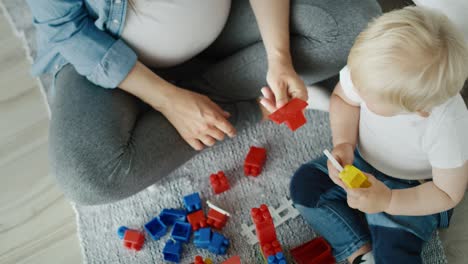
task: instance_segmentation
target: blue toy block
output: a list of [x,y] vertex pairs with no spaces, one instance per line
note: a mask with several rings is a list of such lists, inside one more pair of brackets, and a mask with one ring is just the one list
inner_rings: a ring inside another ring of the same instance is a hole
[[226,237],[219,233],[215,232],[213,232],[212,237],[210,244],[208,248],[209,251],[215,254],[222,255],[226,254],[227,248],[229,245],[229,241]]
[[164,260],[172,262],[179,263],[181,258],[182,248],[182,244],[178,241],[172,240],[168,240],[165,245],[165,246],[163,250],[163,256]]
[[154,240],[158,240],[166,234],[168,228],[167,227],[159,218],[160,217],[154,217],[150,222],[146,223],[144,227],[145,229],[148,233]]
[[167,226],[173,225],[176,221],[179,221],[186,222],[186,217],[187,213],[185,210],[181,209],[163,209],[159,216],[160,220]]
[[121,240],[122,239],[124,238],[125,230],[126,232],[129,228],[125,226],[120,226],[117,231],[118,236]]
[[212,233],[211,228],[202,228],[200,229],[194,233],[194,242],[195,246],[199,248],[208,249],[209,245],[210,245]]
[[183,242],[189,242],[192,230],[192,228],[191,224],[185,222],[181,222],[177,221],[178,222],[175,222],[171,235],[175,240]]
[[202,208],[202,204],[201,199],[199,195],[199,193],[195,193],[188,195],[183,198],[184,204],[186,208],[189,213],[203,209]]
[[284,264],[288,263],[286,262],[284,254],[281,252],[280,252],[275,255],[272,255],[267,258],[267,263],[270,264]]

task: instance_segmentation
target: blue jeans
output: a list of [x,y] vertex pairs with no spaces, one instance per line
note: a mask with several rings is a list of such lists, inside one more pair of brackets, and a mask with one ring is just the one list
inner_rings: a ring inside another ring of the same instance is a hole
[[[345,190],[332,182],[328,175],[327,164],[327,158],[324,156],[303,165],[297,170],[292,179],[290,187],[291,197],[296,207],[309,224],[331,244],[336,261],[343,261],[365,244],[372,243],[373,253],[377,263],[422,263],[421,252],[424,242],[429,240],[436,227],[448,227],[451,210],[437,214],[422,216],[406,216],[390,215],[385,213],[367,214],[348,207]],[[375,169],[362,158],[356,150],[354,165],[363,171],[372,174],[391,189],[400,189],[409,188],[419,185],[420,181],[403,180],[390,177]]]

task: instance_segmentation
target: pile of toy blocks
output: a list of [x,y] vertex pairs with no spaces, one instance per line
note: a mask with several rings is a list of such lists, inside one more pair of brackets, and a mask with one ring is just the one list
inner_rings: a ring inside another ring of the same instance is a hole
[[[166,235],[170,226],[172,226],[171,238],[167,241],[163,250],[163,256],[164,260],[177,263],[180,262],[183,247],[183,243],[189,243],[191,238],[192,232],[194,232],[194,246],[205,249],[215,254],[224,255],[229,247],[229,239],[218,232],[226,225],[229,215],[229,213],[207,201],[209,210],[206,217],[202,207],[202,202],[199,193],[194,193],[184,197],[183,202],[186,209],[163,209],[159,215],[144,225],[145,232],[154,240],[159,240]],[[117,231],[118,235],[123,241],[124,247],[139,251],[143,246],[145,239],[144,233],[139,231],[122,226]]]

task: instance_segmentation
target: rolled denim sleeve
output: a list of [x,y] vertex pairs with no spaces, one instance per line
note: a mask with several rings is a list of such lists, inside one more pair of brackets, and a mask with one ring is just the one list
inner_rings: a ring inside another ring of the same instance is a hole
[[135,64],[137,59],[135,52],[121,39],[116,39],[108,33],[97,28],[89,14],[82,0],[28,0],[34,19],[34,23],[39,33],[70,63],[74,66],[78,73],[84,76],[89,80],[94,83],[105,88],[116,88],[126,77]]

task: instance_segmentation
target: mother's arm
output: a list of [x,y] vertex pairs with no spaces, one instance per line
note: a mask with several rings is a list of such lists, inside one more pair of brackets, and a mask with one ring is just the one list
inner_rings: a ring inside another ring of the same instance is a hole
[[290,34],[289,30],[290,0],[273,1],[269,0],[250,0],[251,5],[256,17],[265,47],[267,52],[268,64],[267,82],[273,92],[274,96],[269,89],[263,89],[266,98],[261,101],[264,106],[271,112],[287,103],[290,98],[299,98],[307,101],[307,92],[304,83],[294,70],[290,50]]

